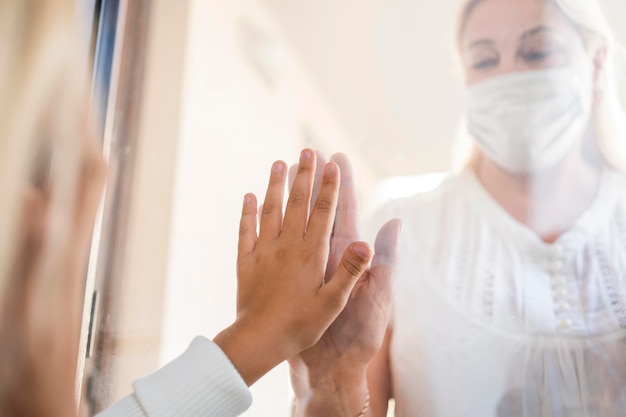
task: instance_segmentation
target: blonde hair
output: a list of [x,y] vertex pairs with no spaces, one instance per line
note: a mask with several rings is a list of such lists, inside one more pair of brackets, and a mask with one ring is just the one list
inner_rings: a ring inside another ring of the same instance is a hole
[[[616,40],[606,17],[597,0],[544,0],[555,5],[578,29],[582,36],[588,52],[594,53],[602,48],[606,49],[606,56],[599,83],[599,91],[596,91],[592,118],[594,126],[596,143],[601,155],[608,164],[626,172],[626,115],[619,96],[620,79],[618,79],[619,69],[625,67],[625,52]],[[459,46],[468,20],[474,8],[484,0],[466,0],[462,6],[457,26],[457,46]],[[475,155],[475,149],[471,151],[471,146],[466,145],[463,138],[460,145],[465,153],[474,151],[474,155],[469,158],[471,165]],[[462,157],[467,162],[468,158]]]

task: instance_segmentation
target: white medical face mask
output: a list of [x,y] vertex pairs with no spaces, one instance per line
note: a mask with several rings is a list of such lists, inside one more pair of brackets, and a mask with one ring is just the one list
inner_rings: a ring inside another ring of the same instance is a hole
[[582,69],[569,67],[508,74],[482,82],[470,87],[468,91],[468,128],[482,152],[502,168],[510,172],[521,173],[537,172],[553,166],[562,160],[582,136],[589,120],[592,101],[592,84],[590,68]]

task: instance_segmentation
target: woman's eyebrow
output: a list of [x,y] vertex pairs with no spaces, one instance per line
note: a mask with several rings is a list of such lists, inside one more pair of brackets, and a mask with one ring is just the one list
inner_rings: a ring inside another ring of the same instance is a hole
[[529,30],[524,32],[520,37],[520,43],[524,42],[527,39],[537,34],[545,32],[554,33],[555,31],[553,28],[545,25],[541,25]]
[[465,48],[470,49],[481,46],[486,46],[490,47],[494,46],[494,42],[493,40],[485,39],[480,39],[473,42]]

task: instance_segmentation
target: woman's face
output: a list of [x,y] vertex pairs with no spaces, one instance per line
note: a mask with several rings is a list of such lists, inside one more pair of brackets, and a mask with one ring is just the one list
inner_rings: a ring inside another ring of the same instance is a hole
[[461,36],[461,53],[468,86],[493,77],[509,73],[568,66],[580,65],[586,57],[582,36],[574,26],[552,2],[544,0],[483,0],[474,7],[467,18],[465,29]]

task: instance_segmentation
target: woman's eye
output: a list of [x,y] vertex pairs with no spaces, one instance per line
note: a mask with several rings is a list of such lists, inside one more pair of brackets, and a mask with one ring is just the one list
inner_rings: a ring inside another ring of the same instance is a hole
[[527,61],[532,62],[540,62],[545,60],[549,58],[553,55],[552,51],[530,51],[524,55],[524,59]]
[[477,62],[472,65],[472,68],[478,70],[490,68],[496,66],[498,62],[496,58],[490,58],[492,59],[487,59],[481,60]]
[[500,60],[500,54],[489,41],[480,41],[468,47],[465,57],[467,68],[473,70],[484,70],[499,66]]

